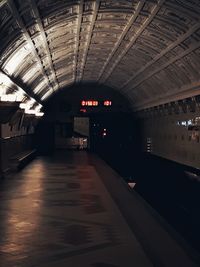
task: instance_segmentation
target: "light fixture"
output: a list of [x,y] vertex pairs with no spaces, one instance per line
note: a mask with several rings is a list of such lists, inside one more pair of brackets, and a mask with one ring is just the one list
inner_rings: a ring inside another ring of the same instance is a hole
[[1,96],[1,101],[4,102],[15,102],[16,100],[16,96],[13,94],[6,94]]
[[[0,71],[0,101],[5,102],[21,102],[19,106],[20,109],[24,109],[25,113],[28,114],[32,114],[40,117],[44,115],[44,113],[40,112],[42,107],[42,105],[37,102],[34,98],[30,98],[22,88],[14,83],[7,75]],[[9,91],[14,91],[11,93],[6,93]],[[45,96],[49,93],[48,91]]]
[[44,116],[44,113],[42,112],[37,112],[34,114],[38,117],[40,117]]

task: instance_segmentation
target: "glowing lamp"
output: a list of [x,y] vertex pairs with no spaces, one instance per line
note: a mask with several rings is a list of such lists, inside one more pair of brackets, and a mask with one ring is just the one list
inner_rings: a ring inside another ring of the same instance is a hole
[[81,102],[81,106],[90,106],[90,107],[94,106],[98,106],[98,101],[94,100],[82,100]]
[[85,113],[86,113],[86,109],[80,109],[80,112]]
[[34,114],[38,117],[40,117],[44,116],[44,113],[42,112],[37,112]]
[[112,101],[108,100],[105,100],[104,102],[104,106],[111,106],[112,105]]

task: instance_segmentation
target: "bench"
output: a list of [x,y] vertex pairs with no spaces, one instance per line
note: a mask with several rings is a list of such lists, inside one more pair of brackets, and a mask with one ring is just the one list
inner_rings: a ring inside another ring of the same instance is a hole
[[15,155],[10,158],[10,164],[12,169],[15,170],[19,170],[21,169],[27,164],[36,156],[36,151],[37,153],[36,149],[31,149],[33,150],[27,150],[19,153]]

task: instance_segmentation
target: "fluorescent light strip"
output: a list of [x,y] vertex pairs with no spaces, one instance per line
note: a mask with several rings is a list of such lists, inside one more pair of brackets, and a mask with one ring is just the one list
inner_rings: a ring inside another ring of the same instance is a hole
[[[0,101],[5,102],[21,102],[19,106],[22,109],[24,109],[26,114],[33,114],[37,116],[42,116],[45,115],[41,112],[40,111],[42,107],[42,105],[37,102],[34,98],[30,98],[22,88],[12,82],[12,80],[5,74],[0,71]],[[8,94],[7,93],[7,89],[11,88],[13,87],[18,89],[13,92],[14,93]],[[34,108],[36,109],[31,109],[36,103],[38,105]],[[46,97],[49,95],[45,94]]]

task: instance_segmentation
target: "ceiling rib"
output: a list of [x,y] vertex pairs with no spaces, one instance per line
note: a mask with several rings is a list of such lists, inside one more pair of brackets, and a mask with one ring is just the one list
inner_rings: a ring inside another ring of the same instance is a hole
[[81,0],[79,6],[78,22],[77,29],[76,47],[75,52],[75,59],[74,76],[74,81],[76,81],[77,77],[77,71],[78,73],[77,69],[79,54],[79,49],[80,39],[80,35],[82,20],[83,10],[84,0]]
[[31,51],[32,53],[36,58],[40,66],[41,71],[43,76],[46,77],[46,80],[48,84],[48,88],[49,86],[54,93],[54,89],[52,87],[49,79],[45,72],[43,65],[39,56],[36,51],[36,49],[30,36],[27,30],[16,7],[13,1],[14,0],[8,0],[8,3],[10,7],[13,12],[13,15],[16,21],[19,25],[21,28],[22,32],[25,36],[28,43],[31,48]]
[[55,70],[53,64],[51,56],[51,54],[47,40],[45,32],[43,26],[40,16],[39,11],[35,2],[35,0],[29,0],[29,2],[32,8],[33,12],[35,16],[36,22],[38,26],[40,31],[40,35],[42,38],[44,48],[45,48],[48,60],[49,66],[50,67],[54,82],[55,86],[56,87],[51,86],[55,89],[53,90],[56,91],[59,89],[59,84],[57,79]]
[[164,66],[158,68],[144,77],[143,78],[143,79],[138,82],[134,85],[130,89],[125,91],[124,89],[124,92],[128,92],[128,91],[132,90],[137,87],[148,79],[152,77],[154,75],[166,68],[170,65],[176,62],[176,61],[181,59],[189,54],[200,47],[200,42],[199,42],[195,44],[194,44],[188,49],[183,52],[179,55],[173,58],[169,61],[163,65]]
[[193,82],[192,84],[184,86],[184,88],[182,88],[181,92],[176,93],[172,94],[166,94],[154,101],[153,100],[144,102],[139,105],[137,105],[133,108],[136,110],[140,110],[155,106],[163,105],[163,104],[184,99],[198,95],[200,95],[200,81],[196,81],[198,82]]
[[142,73],[153,64],[156,62],[165,55],[171,50],[175,48],[175,47],[179,45],[192,35],[195,32],[200,28],[200,23],[199,23],[195,25],[188,31],[183,35],[179,37],[176,41],[171,44],[159,54],[152,60],[145,65],[144,67],[134,74],[134,76],[130,77],[121,87],[120,89],[128,89],[129,84],[138,76]]
[[98,13],[99,6],[100,4],[100,0],[96,0],[98,1],[94,1],[94,6],[95,4],[94,9],[92,19],[89,32],[88,33],[87,43],[85,49],[84,54],[83,61],[80,66],[80,75],[79,73],[80,76],[76,78],[78,82],[81,81],[83,76],[86,62],[89,49],[89,48],[91,41],[93,31]]
[[[157,13],[158,12],[165,1],[166,0],[160,0],[154,8],[152,12],[148,18],[145,21],[135,35],[133,35],[131,39],[125,48],[122,52],[116,59],[114,63],[108,71],[104,78],[100,80],[101,83],[105,83],[105,82],[110,76],[115,68],[126,54],[133,45],[138,38],[146,28],[151,22],[154,18]],[[143,5],[143,1],[142,0],[138,7],[139,11],[141,9]]]
[[8,0],[3,0],[1,1],[0,2],[0,9],[7,1]]
[[109,56],[106,61],[103,67],[100,72],[98,79],[99,80],[100,80],[104,73],[107,66],[111,59],[114,55],[117,50],[120,46],[124,38],[127,34],[131,27],[133,23],[136,19],[139,14],[139,13],[145,2],[145,0],[142,0],[141,2],[140,0],[135,11],[132,15],[124,29],[121,35],[115,45]]
[[196,86],[200,81],[200,4],[195,1],[133,0],[118,1],[106,0],[71,0],[67,1],[39,0],[0,0],[0,37],[1,41],[0,48],[0,68],[13,82],[10,87],[10,92],[16,88],[15,84],[20,87],[30,96],[43,102],[57,90],[82,81],[102,83],[114,88],[130,98],[135,107],[140,109],[144,107],[159,104],[181,96],[182,91],[184,96],[195,94],[200,91]]

